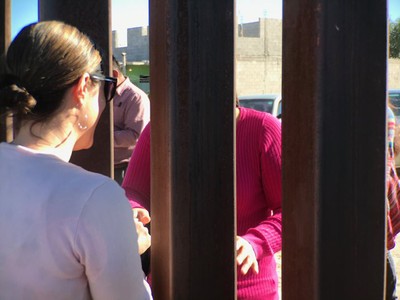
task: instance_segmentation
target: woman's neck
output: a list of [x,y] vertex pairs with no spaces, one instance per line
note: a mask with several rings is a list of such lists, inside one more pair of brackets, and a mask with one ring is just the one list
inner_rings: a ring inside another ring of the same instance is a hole
[[[75,142],[74,134],[72,128],[60,127],[52,127],[41,124],[34,124],[30,122],[23,125],[14,139],[13,144],[15,144],[23,146],[42,153],[51,154],[55,155],[65,161],[69,161],[72,153]],[[62,128],[64,129],[57,129]]]

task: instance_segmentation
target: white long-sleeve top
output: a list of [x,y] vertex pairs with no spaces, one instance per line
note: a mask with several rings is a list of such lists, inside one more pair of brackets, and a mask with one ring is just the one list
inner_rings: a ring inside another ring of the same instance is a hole
[[50,154],[43,154],[23,147],[1,143],[0,150],[0,299],[108,299],[152,299],[144,277],[138,252],[137,235],[133,221],[131,209],[122,189],[111,179],[103,175],[92,173]]

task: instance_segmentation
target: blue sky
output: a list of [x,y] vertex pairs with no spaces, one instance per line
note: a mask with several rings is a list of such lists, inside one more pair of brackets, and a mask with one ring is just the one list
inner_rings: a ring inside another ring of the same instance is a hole
[[[148,0],[112,0],[112,11],[113,29],[120,30],[131,27],[144,26],[148,24]],[[243,22],[256,21],[259,17],[282,18],[282,0],[236,0],[237,6],[238,21]],[[12,38],[19,32],[22,27],[30,23],[37,21],[38,17],[38,0],[12,0]],[[393,20],[400,18],[400,0],[388,0],[389,6],[389,17]],[[251,5],[248,4],[251,1]]]

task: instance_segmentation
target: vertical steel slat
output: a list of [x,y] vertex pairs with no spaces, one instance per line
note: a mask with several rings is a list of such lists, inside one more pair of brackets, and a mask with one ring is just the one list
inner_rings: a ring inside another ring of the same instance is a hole
[[152,141],[152,273],[153,291],[156,299],[236,299],[234,238],[235,234],[234,181],[234,120],[233,116],[234,90],[234,20],[233,1],[219,1],[155,0],[150,2],[150,65]]
[[[0,3],[1,7],[0,16],[0,31],[1,39],[1,54],[4,55],[11,41],[11,0],[1,0]],[[4,141],[11,142],[13,139],[13,127],[12,116],[7,114],[3,114],[0,110],[0,141]]]
[[284,1],[283,36],[283,220],[283,299],[315,300],[344,299],[383,299],[385,255],[385,223],[386,71],[386,21],[386,0],[361,2],[354,0],[338,1],[318,0]]
[[[111,46],[111,0],[88,0],[84,1],[76,0],[65,0],[61,1],[51,0],[41,0],[39,10],[39,20],[60,20],[75,26],[88,35],[96,44],[103,54],[103,63],[106,72],[110,73],[110,65],[112,49]],[[112,103],[110,103],[106,108],[101,117],[95,133],[94,144],[90,149],[74,152],[71,159],[72,162],[89,170],[113,177],[113,141],[112,137],[113,133]]]

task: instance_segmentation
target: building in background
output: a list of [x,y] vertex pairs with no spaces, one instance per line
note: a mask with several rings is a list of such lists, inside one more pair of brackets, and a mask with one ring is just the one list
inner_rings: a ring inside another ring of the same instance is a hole
[[[282,86],[282,19],[261,18],[256,22],[238,24],[237,32],[238,36],[236,43],[236,55],[237,81],[236,86],[238,95],[261,94],[280,94]],[[112,36],[114,54],[118,59],[122,61],[122,53],[126,52],[126,58],[129,65],[138,66],[149,65],[149,26],[143,27],[130,28],[123,32],[113,31]],[[388,64],[388,89],[400,88],[400,59],[389,59]],[[133,82],[139,86],[142,90],[149,92],[149,83],[145,81],[140,82],[138,75],[137,78],[133,78]]]

